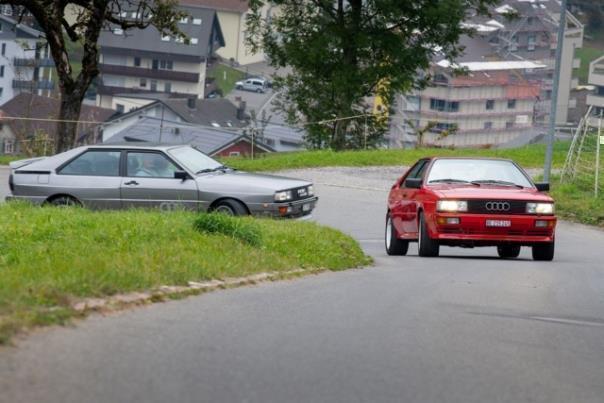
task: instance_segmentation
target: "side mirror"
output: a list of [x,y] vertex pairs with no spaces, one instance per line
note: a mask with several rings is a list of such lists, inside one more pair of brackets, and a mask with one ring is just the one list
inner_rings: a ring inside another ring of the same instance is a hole
[[420,189],[422,184],[422,179],[420,178],[410,178],[405,180],[404,185],[407,189],[408,188]]
[[535,183],[535,186],[538,191],[542,192],[546,192],[550,190],[550,184],[548,183]]
[[190,176],[187,172],[183,171],[175,171],[174,174],[174,178],[177,179],[186,180],[190,178]]

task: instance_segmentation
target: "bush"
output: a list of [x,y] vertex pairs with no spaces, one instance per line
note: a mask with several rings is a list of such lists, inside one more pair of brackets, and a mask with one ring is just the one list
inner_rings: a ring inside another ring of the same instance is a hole
[[195,221],[194,225],[197,230],[203,233],[212,234],[221,234],[238,240],[253,246],[260,246],[262,242],[262,234],[260,229],[255,223],[248,220],[219,213],[208,213],[206,214],[201,214]]

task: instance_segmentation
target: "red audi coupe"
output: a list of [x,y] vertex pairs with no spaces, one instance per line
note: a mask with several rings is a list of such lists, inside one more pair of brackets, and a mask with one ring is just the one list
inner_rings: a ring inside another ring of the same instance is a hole
[[410,242],[418,242],[419,255],[429,257],[439,256],[439,245],[467,247],[496,246],[500,258],[517,258],[523,245],[532,247],[533,260],[550,261],[554,258],[556,218],[554,214],[554,200],[544,192],[549,191],[549,183],[533,183],[525,171],[511,160],[468,158],[424,158],[415,163],[391,188],[388,199],[388,209],[386,217],[385,240],[386,251],[390,255],[406,255]]

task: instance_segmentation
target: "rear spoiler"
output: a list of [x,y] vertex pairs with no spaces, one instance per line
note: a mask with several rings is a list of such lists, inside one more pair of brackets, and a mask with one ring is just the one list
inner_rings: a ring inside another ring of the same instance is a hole
[[36,157],[38,158],[33,158],[14,161],[9,163],[10,170],[14,170],[31,164],[45,159],[49,157]]

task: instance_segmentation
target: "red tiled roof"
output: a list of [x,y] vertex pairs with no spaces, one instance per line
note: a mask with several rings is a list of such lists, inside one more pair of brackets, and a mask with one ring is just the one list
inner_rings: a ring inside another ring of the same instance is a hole
[[247,0],[180,0],[178,4],[185,6],[200,7],[223,11],[227,11],[243,13],[248,10],[248,4]]
[[454,86],[471,86],[494,85],[504,85],[508,84],[510,80],[509,73],[505,71],[496,71],[484,72],[478,71],[480,72],[471,72],[466,75],[462,75],[456,76],[451,79],[451,84]]

